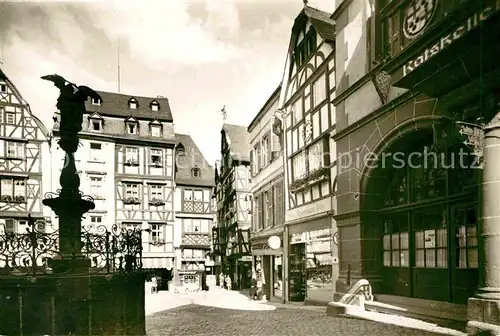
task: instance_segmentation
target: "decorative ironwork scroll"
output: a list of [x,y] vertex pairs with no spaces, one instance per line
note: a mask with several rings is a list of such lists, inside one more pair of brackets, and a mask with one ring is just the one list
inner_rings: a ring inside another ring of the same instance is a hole
[[[142,269],[142,243],[141,230],[137,229],[132,230],[120,229],[115,223],[110,230],[104,225],[93,228],[92,226],[82,227],[81,240],[82,254],[92,261],[88,273],[100,273],[107,274],[121,272],[130,272]],[[36,225],[30,225],[26,233],[17,233],[7,232],[0,235],[0,274],[20,275],[39,275],[52,273],[51,260],[59,260],[69,257],[62,255],[59,251],[59,231],[49,233],[38,230]]]

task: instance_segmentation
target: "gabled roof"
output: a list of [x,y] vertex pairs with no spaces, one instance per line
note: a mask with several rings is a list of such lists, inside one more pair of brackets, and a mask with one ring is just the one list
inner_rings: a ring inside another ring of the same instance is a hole
[[308,6],[305,6],[298,16],[295,21],[297,22],[303,13],[309,20],[316,31],[321,37],[325,42],[334,43],[335,41],[335,21],[330,18],[331,14]]
[[281,82],[279,85],[267,100],[247,128],[248,132],[250,132],[255,125],[267,111],[271,102],[276,98],[278,98],[281,88]]
[[246,127],[244,126],[228,124],[224,124],[222,130],[223,134],[225,134],[232,157],[233,160],[241,161],[246,162],[250,162],[250,137]]
[[[156,119],[167,122],[172,122],[173,119],[168,99],[166,98],[154,97],[142,97],[102,91],[96,91],[102,98],[101,105],[93,105],[90,98],[86,103],[86,109],[88,113],[97,112],[102,115],[121,117],[134,117],[138,119],[149,120]],[[129,108],[129,102],[133,97],[138,105],[136,109]],[[158,102],[159,106],[158,111],[152,111],[150,104],[153,101]]]
[[34,115],[32,111],[30,106],[24,99],[17,88],[14,84],[6,75],[3,71],[4,70],[0,69],[0,80],[4,80],[9,85],[17,99],[23,104],[25,105],[26,109],[37,125],[40,129],[45,138],[48,139],[51,137],[50,133],[46,127],[40,119]]
[[[214,180],[214,169],[208,163],[194,141],[189,135],[176,133],[175,138],[176,146],[180,144],[184,147],[185,156],[180,155],[176,157],[176,171],[175,180],[176,184],[200,186],[212,187],[215,185]],[[196,166],[199,168],[201,173],[201,177],[193,177],[190,170]]]
[[99,113],[95,112],[91,114],[90,113],[89,118],[98,119],[103,119],[101,115]]

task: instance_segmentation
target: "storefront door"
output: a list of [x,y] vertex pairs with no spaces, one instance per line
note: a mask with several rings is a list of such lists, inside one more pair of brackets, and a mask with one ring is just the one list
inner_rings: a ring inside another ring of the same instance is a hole
[[303,301],[305,300],[307,285],[306,258],[306,243],[300,243],[298,244],[290,244],[289,259],[289,301]]
[[450,164],[450,154],[443,155],[436,153],[436,155],[421,156],[423,162],[413,161],[413,165],[393,170],[389,179],[388,189],[383,200],[385,207],[380,210],[380,220],[382,227],[383,291],[389,294],[441,301],[445,301],[465,304],[477,287],[478,271],[477,238],[476,234],[478,213],[477,204],[477,173],[469,168]]

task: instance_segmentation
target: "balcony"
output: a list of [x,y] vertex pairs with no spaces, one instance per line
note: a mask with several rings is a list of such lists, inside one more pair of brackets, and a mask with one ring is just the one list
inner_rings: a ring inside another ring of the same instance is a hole
[[387,61],[383,67],[384,71],[391,74],[393,86],[409,89],[416,89],[431,97],[438,97],[479,76],[480,71],[484,71],[484,67],[495,67],[495,59],[498,55],[498,47],[487,42],[498,37],[498,9],[495,0],[476,1],[470,0],[429,0],[421,2],[425,8],[415,8],[415,1],[405,1],[401,0],[392,2],[382,10],[383,46],[383,58]]
[[187,248],[210,249],[212,241],[212,240],[211,236],[207,233],[183,233],[182,238],[181,246]]

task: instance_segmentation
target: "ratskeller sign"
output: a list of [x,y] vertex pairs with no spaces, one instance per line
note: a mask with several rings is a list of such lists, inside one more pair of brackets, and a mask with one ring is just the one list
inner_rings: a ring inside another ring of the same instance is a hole
[[450,33],[442,37],[433,45],[427,48],[417,57],[407,62],[403,67],[403,77],[404,77],[416,69],[455,41],[459,39],[464,35],[480,25],[481,22],[486,20],[498,10],[500,9],[500,0],[497,0],[494,4],[485,8],[481,11],[475,13],[462,24],[457,27]]

